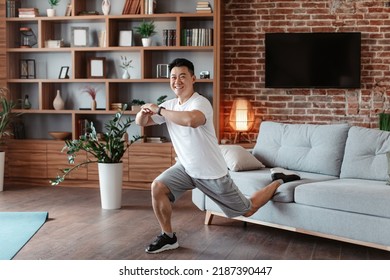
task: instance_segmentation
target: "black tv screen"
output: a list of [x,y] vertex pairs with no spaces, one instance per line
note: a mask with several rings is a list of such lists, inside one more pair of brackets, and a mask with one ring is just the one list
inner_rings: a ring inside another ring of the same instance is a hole
[[346,33],[265,33],[265,87],[270,88],[360,88],[361,34],[358,32],[350,32]]

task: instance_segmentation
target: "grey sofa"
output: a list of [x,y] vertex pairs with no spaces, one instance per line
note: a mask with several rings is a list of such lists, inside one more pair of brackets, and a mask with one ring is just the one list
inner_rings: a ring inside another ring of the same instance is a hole
[[[388,185],[388,161],[386,153],[390,151],[390,133],[388,132],[343,124],[322,125],[304,124],[285,124],[266,121],[261,124],[258,139],[252,151],[244,150],[247,155],[238,154],[237,158],[233,160],[234,166],[239,166],[238,170],[232,167],[232,155],[228,156],[229,152],[224,151],[232,179],[244,194],[249,197],[254,191],[270,183],[270,167],[281,167],[298,172],[302,180],[286,183],[279,187],[272,200],[252,216],[248,218],[240,217],[235,218],[245,221],[338,240],[390,251],[390,185]],[[205,224],[210,224],[214,215],[224,216],[220,208],[210,199],[198,190],[194,190],[192,196],[193,201],[198,208],[206,212]],[[244,167],[255,158],[260,165]]]

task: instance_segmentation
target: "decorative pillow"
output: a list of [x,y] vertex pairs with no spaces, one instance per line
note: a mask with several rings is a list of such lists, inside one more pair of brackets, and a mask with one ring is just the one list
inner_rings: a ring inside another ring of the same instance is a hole
[[226,163],[230,171],[240,171],[260,169],[266,167],[258,160],[248,151],[241,146],[237,145],[220,145],[220,148],[223,155]]
[[387,152],[386,155],[387,155],[388,165],[388,176],[387,185],[390,185],[390,152]]

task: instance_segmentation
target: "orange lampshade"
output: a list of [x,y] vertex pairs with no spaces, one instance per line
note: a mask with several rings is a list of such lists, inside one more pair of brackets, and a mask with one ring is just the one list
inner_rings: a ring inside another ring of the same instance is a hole
[[252,108],[251,103],[246,99],[240,98],[235,100],[234,100],[231,111],[229,121],[229,123],[233,130],[237,132],[246,132],[250,131],[253,127],[255,119],[254,112]]

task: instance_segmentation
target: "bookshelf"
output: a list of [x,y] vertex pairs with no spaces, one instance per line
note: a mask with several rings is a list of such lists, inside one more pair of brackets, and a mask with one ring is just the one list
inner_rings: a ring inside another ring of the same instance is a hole
[[[9,148],[14,150],[28,143],[46,146],[40,150],[48,150],[48,144],[52,148],[54,141],[48,133],[52,131],[68,131],[75,140],[82,133],[80,124],[86,120],[94,122],[97,129],[103,130],[104,124],[115,112],[113,105],[126,103],[131,109],[131,100],[136,99],[155,103],[161,95],[167,95],[168,99],[174,97],[169,85],[169,79],[157,77],[157,65],[167,64],[176,57],[186,57],[194,62],[197,77],[196,90],[208,98],[213,104],[216,131],[219,135],[220,41],[219,35],[220,9],[220,0],[209,1],[212,12],[197,12],[198,1],[190,0],[139,0],[135,11],[125,7],[137,1],[125,0],[112,1],[109,15],[103,15],[101,4],[102,0],[81,0],[61,1],[55,17],[46,17],[47,2],[36,0],[21,1],[20,8],[35,8],[39,13],[34,17],[22,18],[11,15],[6,0],[0,0],[3,4],[5,18],[5,50],[6,78],[1,82],[10,89],[11,99],[20,104],[27,94],[31,105],[30,109],[19,107],[14,111],[20,113],[24,131],[22,139],[14,139]],[[133,124],[129,130],[129,136],[142,135],[154,140],[157,136],[168,141],[163,143],[141,143],[136,146],[153,147],[154,153],[159,154],[157,150],[162,147],[170,151],[170,164],[173,153],[165,126],[148,127],[143,129]],[[151,47],[143,47],[139,36],[135,32],[135,28],[143,21],[154,21],[157,27]],[[29,28],[37,38],[37,44],[29,48],[21,48],[19,28]],[[21,61],[33,61],[34,78],[21,78]],[[91,101],[88,95],[81,92],[87,86],[97,89],[97,110],[89,110]],[[121,59],[124,56],[133,62],[129,79],[122,79]],[[131,46],[119,46],[119,31],[132,31]],[[58,90],[61,94],[66,106],[61,110],[55,110],[53,104]],[[208,71],[210,75],[205,79],[200,79],[200,72]],[[137,112],[127,109],[126,114],[133,118]],[[97,75],[91,77],[88,69],[92,66]],[[85,180],[93,180],[98,178],[87,173]],[[169,43],[166,39],[165,30],[170,30]],[[65,67],[67,71],[66,78],[60,78]],[[140,156],[139,151],[132,156]],[[12,174],[18,173],[13,169]]]

